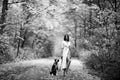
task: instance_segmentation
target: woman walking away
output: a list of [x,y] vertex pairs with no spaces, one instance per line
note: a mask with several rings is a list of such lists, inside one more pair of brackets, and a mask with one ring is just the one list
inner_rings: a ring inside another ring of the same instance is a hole
[[64,37],[64,41],[62,43],[62,63],[61,67],[63,71],[63,75],[65,76],[67,72],[71,62],[70,57],[71,59],[70,52],[70,44],[71,44],[69,40],[69,35],[67,33]]

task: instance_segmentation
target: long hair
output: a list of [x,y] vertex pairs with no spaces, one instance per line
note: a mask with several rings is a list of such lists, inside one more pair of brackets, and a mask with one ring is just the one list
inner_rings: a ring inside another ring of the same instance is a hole
[[64,41],[69,41],[69,35],[67,33],[64,37]]

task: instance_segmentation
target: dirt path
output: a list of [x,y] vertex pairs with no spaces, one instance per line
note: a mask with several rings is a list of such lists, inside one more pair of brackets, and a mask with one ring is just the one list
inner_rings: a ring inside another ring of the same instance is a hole
[[[9,74],[10,75],[10,79],[12,80],[12,78],[15,80],[99,80],[98,78],[94,77],[87,73],[87,70],[85,69],[84,68],[83,62],[77,59],[72,59],[71,66],[70,64],[70,69],[67,76],[65,77],[62,76],[62,71],[59,71],[56,77],[53,77],[50,75],[49,74],[50,69],[52,64],[53,64],[54,60],[55,59],[50,58],[52,59],[41,59],[37,60],[21,61],[22,62],[11,63],[5,64],[0,67],[0,70],[5,70],[9,72],[10,71],[15,71]],[[59,64],[60,66],[60,61]],[[12,73],[12,77],[11,76]]]

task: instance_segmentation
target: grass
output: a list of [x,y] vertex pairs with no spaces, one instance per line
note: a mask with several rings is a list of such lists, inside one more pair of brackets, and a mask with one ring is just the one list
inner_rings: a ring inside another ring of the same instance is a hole
[[16,67],[12,69],[1,69],[0,72],[0,80],[15,80],[16,77],[21,74],[27,71],[34,66],[28,67],[23,67],[17,66],[19,67]]
[[[0,80],[100,80],[98,79],[94,78],[88,74],[87,74],[86,70],[83,69],[81,65],[80,67],[80,64],[75,61],[77,60],[72,60],[72,65],[71,63],[70,69],[67,75],[65,76],[67,77],[63,77],[62,71],[59,71],[55,77],[49,74],[51,66],[53,60],[48,59],[46,60],[39,60],[33,61],[35,60],[24,62],[24,64],[20,65],[22,64],[15,66],[14,64],[14,68],[12,65],[12,68],[8,68],[9,66],[8,64],[6,68],[5,67],[0,69]],[[36,61],[36,65],[35,63]],[[47,61],[47,65],[46,63]],[[29,67],[28,65],[29,63]],[[41,63],[42,62],[44,63]],[[35,65],[32,65],[33,64]]]
[[67,75],[65,76],[67,77],[63,77],[62,71],[58,72],[57,76],[53,76],[49,74],[50,68],[48,67],[44,67],[44,68],[39,66],[35,66],[37,67],[34,67],[23,73],[16,77],[20,77],[16,80],[83,80],[81,76],[80,77],[80,73],[76,71],[69,71]]

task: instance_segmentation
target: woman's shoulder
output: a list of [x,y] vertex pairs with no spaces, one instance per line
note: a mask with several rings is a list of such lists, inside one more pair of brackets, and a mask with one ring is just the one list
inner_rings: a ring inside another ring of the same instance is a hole
[[69,44],[70,46],[71,42],[69,41],[64,41],[61,43],[65,44]]
[[65,43],[64,39],[62,42],[63,43]]
[[71,42],[69,40],[69,45],[71,45]]

